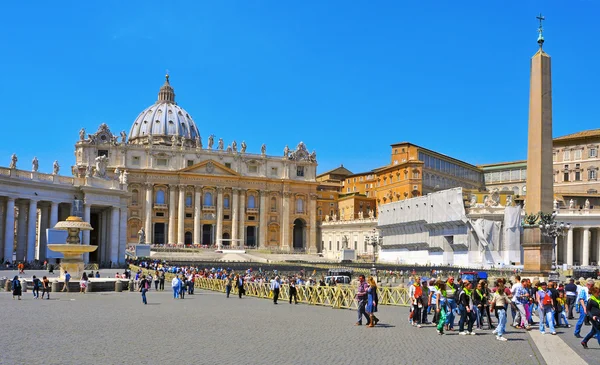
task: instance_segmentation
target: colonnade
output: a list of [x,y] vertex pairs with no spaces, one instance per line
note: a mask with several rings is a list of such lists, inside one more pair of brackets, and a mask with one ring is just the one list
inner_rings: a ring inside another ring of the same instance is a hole
[[559,263],[565,263],[569,265],[582,266],[590,266],[593,262],[597,265],[600,261],[600,228],[596,227],[570,227],[564,236],[559,237],[558,246],[558,259]]

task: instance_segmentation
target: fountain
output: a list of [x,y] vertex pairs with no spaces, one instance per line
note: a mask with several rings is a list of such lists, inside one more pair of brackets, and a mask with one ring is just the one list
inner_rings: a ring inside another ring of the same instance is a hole
[[79,216],[70,216],[64,221],[58,222],[54,228],[67,231],[68,236],[65,244],[48,244],[47,247],[52,251],[63,253],[64,257],[61,261],[60,266],[60,278],[64,279],[65,270],[69,272],[72,279],[80,279],[85,269],[82,254],[95,251],[98,247],[89,245],[80,245],[79,234],[81,230],[94,230],[88,222],[84,222]]

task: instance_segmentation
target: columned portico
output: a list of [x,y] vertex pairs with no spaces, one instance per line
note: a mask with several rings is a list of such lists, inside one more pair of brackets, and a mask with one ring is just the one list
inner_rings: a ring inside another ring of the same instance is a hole
[[588,266],[590,261],[589,259],[590,255],[590,231],[589,227],[584,227],[582,241],[582,256],[581,265],[584,266]]
[[185,232],[184,228],[185,212],[185,193],[186,185],[179,185],[179,197],[177,225],[178,225],[177,230],[177,244],[183,246],[185,242]]
[[27,230],[26,224],[27,218],[27,214],[28,202],[24,200],[20,200],[18,203],[17,236],[16,260],[21,261],[26,260]]
[[154,235],[153,234],[153,227],[152,223],[153,211],[153,184],[148,183],[144,186],[146,187],[145,202],[145,214],[144,219],[145,229],[144,227],[146,238],[146,243],[152,243]]
[[238,209],[239,201],[238,203],[239,188],[233,188],[232,194],[231,213],[232,211],[231,223],[232,221],[231,228],[231,236],[232,240],[231,247],[239,246],[239,241],[237,241],[238,237]]
[[194,206],[194,230],[193,245],[201,245],[201,238],[202,234],[201,229],[201,218],[202,212],[201,201],[202,187],[198,185],[195,189]]

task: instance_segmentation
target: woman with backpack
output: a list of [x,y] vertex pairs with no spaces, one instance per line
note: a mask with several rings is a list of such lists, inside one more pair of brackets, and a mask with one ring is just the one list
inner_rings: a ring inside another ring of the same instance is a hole
[[[475,315],[473,298],[473,285],[471,282],[465,281],[462,289],[459,294],[458,306],[461,316],[459,323],[459,335],[477,335],[473,330],[473,325],[475,321]],[[465,321],[467,324],[467,330],[465,333],[464,329]]]
[[539,323],[539,330],[541,334],[545,334],[545,323],[548,322],[549,329],[553,336],[557,334],[554,327],[554,312],[553,314],[554,303],[551,292],[547,289],[547,283],[543,282],[540,285],[540,289],[536,292],[536,297],[538,305],[539,315],[540,320]]
[[422,298],[423,294],[423,289],[420,282],[420,276],[416,276],[413,283],[410,287],[409,292],[409,296],[411,300],[412,306],[412,311],[410,317],[410,321],[412,326],[416,326],[417,328],[421,328],[421,311],[423,308],[423,302]]
[[13,298],[14,301],[15,296],[18,297],[18,300],[21,300],[22,290],[21,284],[19,280],[18,275],[17,275],[13,278],[12,282],[12,286]]

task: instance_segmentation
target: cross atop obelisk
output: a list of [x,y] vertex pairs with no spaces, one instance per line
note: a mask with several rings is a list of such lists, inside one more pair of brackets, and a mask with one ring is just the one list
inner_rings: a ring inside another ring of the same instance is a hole
[[540,50],[542,47],[544,42],[543,31],[543,22],[545,19],[545,18],[541,13],[535,18],[539,20],[538,35],[539,33],[537,43],[539,44]]

